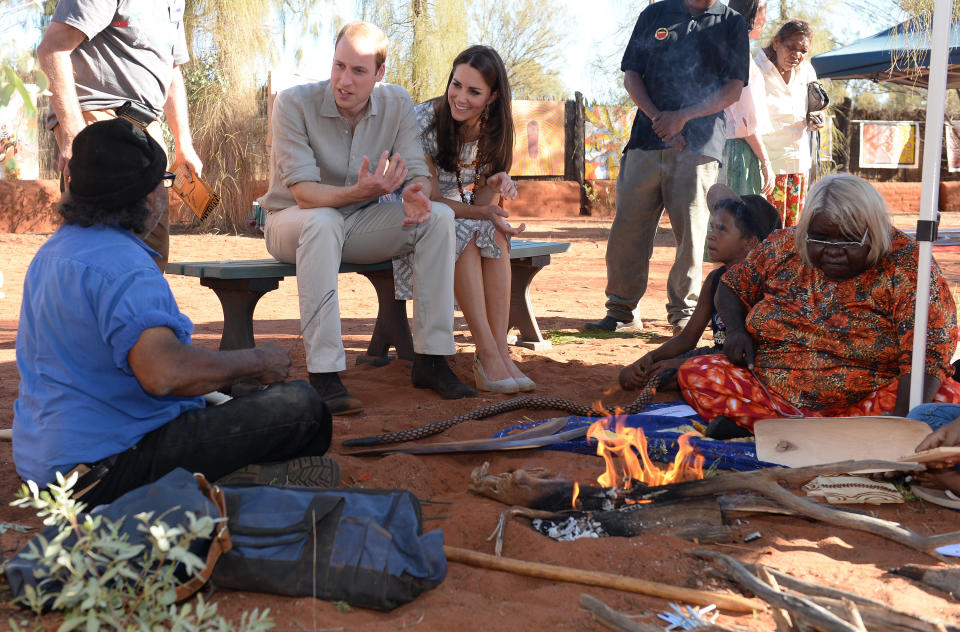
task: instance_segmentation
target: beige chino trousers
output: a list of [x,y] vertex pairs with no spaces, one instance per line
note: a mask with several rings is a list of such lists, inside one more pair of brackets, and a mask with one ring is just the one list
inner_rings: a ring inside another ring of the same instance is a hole
[[[433,201],[430,218],[420,226],[408,227],[401,226],[404,215],[401,202],[374,204],[347,214],[335,208],[302,209],[296,206],[269,213],[264,226],[266,246],[269,253],[280,261],[296,264],[301,323],[306,323],[304,338],[308,372],[313,373],[343,371],[346,367],[342,338],[337,288],[340,263],[371,264],[413,252],[414,286],[412,338],[415,352],[423,354],[448,355],[455,353],[453,334],[455,243],[454,215],[450,207]],[[334,289],[334,297],[321,307],[323,296]]]

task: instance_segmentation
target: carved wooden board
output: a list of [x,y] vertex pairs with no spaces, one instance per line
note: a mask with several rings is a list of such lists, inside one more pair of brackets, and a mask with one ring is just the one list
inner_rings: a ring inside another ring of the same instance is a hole
[[851,460],[879,459],[893,461],[913,452],[917,445],[932,431],[926,423],[908,418],[884,416],[829,418],[806,418],[800,419],[780,418],[757,421],[754,427],[757,455],[760,460],[790,467],[799,467]]

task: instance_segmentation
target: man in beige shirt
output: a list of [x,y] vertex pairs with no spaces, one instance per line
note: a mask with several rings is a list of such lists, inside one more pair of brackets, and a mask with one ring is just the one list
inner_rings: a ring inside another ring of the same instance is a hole
[[[384,75],[388,39],[378,27],[363,21],[346,25],[337,35],[330,80],[294,87],[277,94],[272,117],[271,177],[269,191],[259,201],[269,212],[264,227],[268,252],[279,260],[297,264],[301,322],[305,324],[304,339],[310,380],[335,415],[360,412],[362,404],[348,393],[337,373],[345,369],[336,287],[339,263],[372,263],[413,252],[415,282],[413,332],[415,358],[412,376],[414,387],[434,389],[446,399],[477,395],[475,391],[456,378],[443,356],[455,353],[453,338],[453,288],[455,232],[452,210],[446,205],[430,201],[430,176],[419,141],[413,104],[407,92],[399,86],[378,83]],[[378,202],[379,198],[396,190],[403,185],[402,202]],[[332,301],[323,299],[332,290]]]

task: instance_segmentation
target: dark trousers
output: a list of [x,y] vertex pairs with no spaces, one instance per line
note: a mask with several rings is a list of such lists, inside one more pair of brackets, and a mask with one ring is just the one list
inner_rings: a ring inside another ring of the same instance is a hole
[[81,500],[91,506],[108,503],[130,490],[158,479],[178,467],[203,474],[212,482],[231,472],[251,464],[285,460],[303,456],[322,456],[329,447],[332,435],[332,417],[316,390],[303,380],[273,385],[266,389],[222,404],[189,411],[144,436],[137,445],[115,456],[107,472],[91,490],[82,496]]

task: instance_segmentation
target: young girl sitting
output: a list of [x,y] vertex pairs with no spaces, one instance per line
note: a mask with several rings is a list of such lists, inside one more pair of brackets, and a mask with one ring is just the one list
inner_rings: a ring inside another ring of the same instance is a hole
[[[773,231],[782,227],[779,212],[761,195],[738,196],[725,184],[715,184],[708,192],[708,203],[712,211],[709,233],[706,240],[707,250],[711,261],[722,264],[706,276],[694,313],[684,329],[676,336],[623,369],[619,376],[620,386],[626,390],[632,390],[643,386],[650,377],[666,369],[677,368],[689,357],[722,352],[724,340],[724,325],[714,305],[714,297],[721,277],[728,267],[744,260],[749,252]],[[695,348],[708,324],[712,328],[714,345],[710,347]]]

